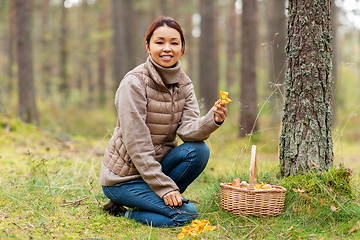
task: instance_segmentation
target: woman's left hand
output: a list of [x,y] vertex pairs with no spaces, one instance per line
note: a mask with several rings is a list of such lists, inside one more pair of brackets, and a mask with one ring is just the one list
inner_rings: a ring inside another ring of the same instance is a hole
[[215,122],[219,123],[224,121],[228,115],[228,110],[226,104],[218,104],[212,108],[212,110],[214,113],[214,118]]

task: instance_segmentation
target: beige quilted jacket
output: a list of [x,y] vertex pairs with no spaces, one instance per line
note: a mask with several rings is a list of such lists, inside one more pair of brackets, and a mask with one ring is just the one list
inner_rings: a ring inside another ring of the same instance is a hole
[[105,152],[100,175],[100,185],[108,186],[142,177],[157,195],[161,197],[171,191],[178,189],[175,183],[161,171],[160,162],[169,151],[178,145],[176,134],[184,141],[204,141],[219,127],[214,121],[214,116],[211,109],[205,116],[201,117],[192,82],[182,69],[179,61],[173,68],[163,68],[150,57],[145,62],[128,73],[121,82],[115,97],[115,105],[118,113],[117,124]]

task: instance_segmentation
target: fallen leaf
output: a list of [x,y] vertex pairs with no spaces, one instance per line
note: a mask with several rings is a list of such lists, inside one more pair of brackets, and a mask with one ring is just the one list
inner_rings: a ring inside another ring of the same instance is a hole
[[305,193],[305,190],[303,189],[298,189],[300,188],[296,189],[293,189],[294,192],[299,192],[299,196],[301,196],[304,191]]
[[333,205],[331,205],[331,210],[335,212],[336,212],[340,211]]
[[349,231],[349,233],[353,233],[358,231],[359,228],[360,230],[360,221],[358,221]]

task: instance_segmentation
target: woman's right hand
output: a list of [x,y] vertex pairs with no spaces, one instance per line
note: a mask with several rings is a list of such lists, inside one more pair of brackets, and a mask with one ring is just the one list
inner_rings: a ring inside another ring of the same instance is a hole
[[166,205],[171,206],[182,206],[182,197],[179,191],[178,190],[174,190],[174,191],[169,192],[163,196],[163,199]]

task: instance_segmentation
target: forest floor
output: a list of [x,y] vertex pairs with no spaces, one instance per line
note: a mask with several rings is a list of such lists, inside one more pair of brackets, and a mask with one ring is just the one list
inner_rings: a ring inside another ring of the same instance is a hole
[[[278,179],[277,133],[267,134],[259,133],[252,138],[236,139],[233,129],[236,124],[230,123],[221,130],[216,132],[206,141],[211,150],[211,157],[208,166],[204,172],[188,189],[183,195],[188,198],[199,201],[199,220],[209,220],[212,226],[218,226],[214,231],[203,231],[191,239],[360,239],[360,207],[359,203],[360,151],[356,141],[340,142],[334,136],[335,154],[334,171],[330,181],[322,182],[322,176],[317,175],[310,179]],[[139,224],[134,221],[120,217],[114,217],[102,211],[100,207],[107,201],[99,184],[99,175],[102,158],[109,136],[101,138],[68,135],[46,131],[32,125],[22,123],[21,121],[0,115],[0,239],[177,239],[183,228],[155,228]],[[231,182],[233,178],[238,177],[248,181],[250,156],[249,149],[252,144],[258,145],[258,181],[287,187],[284,210],[280,216],[272,217],[235,216],[221,209],[220,182]],[[342,168],[337,166],[341,163],[352,170],[350,177],[341,174],[341,179],[334,179]],[[340,185],[340,190],[335,189]]]

